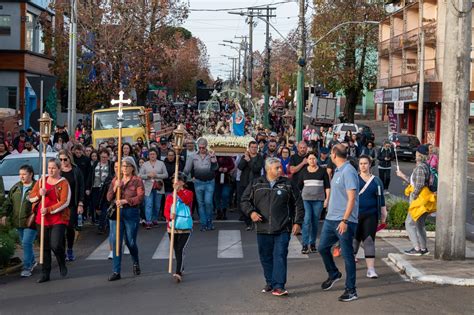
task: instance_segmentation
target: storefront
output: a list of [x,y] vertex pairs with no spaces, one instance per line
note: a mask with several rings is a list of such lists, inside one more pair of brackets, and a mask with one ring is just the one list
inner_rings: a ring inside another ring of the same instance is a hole
[[[393,88],[383,90],[383,103],[382,107],[383,115],[383,119],[390,121],[391,131],[409,134],[416,134],[418,114],[418,84]],[[419,140],[423,143],[431,143],[439,147],[439,139],[441,119],[441,83],[435,82],[425,83],[422,134],[424,138]],[[379,102],[381,99],[381,91],[377,96]]]

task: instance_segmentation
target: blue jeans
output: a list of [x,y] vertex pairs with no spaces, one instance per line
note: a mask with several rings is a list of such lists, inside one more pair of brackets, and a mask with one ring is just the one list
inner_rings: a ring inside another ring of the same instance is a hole
[[128,207],[121,209],[120,235],[119,239],[120,245],[120,256],[116,256],[116,220],[109,220],[110,226],[110,239],[112,240],[113,256],[113,272],[120,273],[121,269],[122,249],[122,245],[124,236],[125,234],[125,245],[129,248],[133,263],[138,264],[139,262],[137,240],[137,235],[139,224],[140,215],[139,217],[140,212],[139,208],[134,208]]
[[335,221],[326,219],[323,226],[320,238],[319,248],[319,252],[323,260],[327,272],[330,278],[333,279],[337,276],[339,271],[334,261],[331,251],[332,246],[339,241],[340,246],[345,264],[346,276],[345,289],[356,289],[356,268],[353,247],[353,240],[357,227],[357,223],[348,222],[347,228],[346,232],[341,235],[337,230],[337,227],[341,221]]
[[257,239],[260,261],[263,268],[266,284],[275,289],[278,288],[284,289],[287,278],[287,261],[288,249],[290,238],[290,233],[286,232],[279,234],[257,234]]
[[229,207],[230,200],[231,194],[231,189],[232,191],[231,185],[227,183],[223,184],[217,183],[215,189],[215,195],[216,207],[221,210],[230,208]]
[[156,190],[152,190],[149,196],[145,196],[145,214],[147,223],[151,223],[153,221],[157,221],[160,208],[161,208],[161,200],[163,195],[161,194]]
[[37,232],[36,230],[28,228],[17,228],[20,240],[23,250],[23,270],[30,270],[35,262],[35,258],[33,249],[33,245],[36,238]]
[[215,180],[206,181],[202,181],[195,179],[194,183],[195,187],[196,197],[198,204],[198,211],[199,213],[201,226],[210,228],[212,224],[213,204],[213,198],[215,187]]
[[303,245],[307,246],[310,245],[315,245],[317,237],[318,228],[320,216],[323,209],[323,201],[304,200],[304,211],[305,209],[304,222],[302,228],[302,237]]

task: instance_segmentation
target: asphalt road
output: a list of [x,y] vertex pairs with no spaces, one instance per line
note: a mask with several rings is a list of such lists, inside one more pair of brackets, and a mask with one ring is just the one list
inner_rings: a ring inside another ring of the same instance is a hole
[[[179,285],[173,282],[167,271],[167,259],[151,259],[159,247],[164,234],[164,224],[148,232],[141,228],[138,239],[142,271],[142,275],[136,277],[132,276],[130,255],[124,255],[122,280],[111,283],[106,280],[111,271],[111,260],[88,260],[106,236],[98,236],[90,226],[83,232],[77,246],[77,261],[69,263],[69,276],[60,280],[58,269],[53,267],[52,282],[41,284],[35,282],[39,275],[37,270],[32,278],[20,279],[17,274],[0,278],[0,314],[145,314],[149,313],[168,314],[289,314],[312,314],[316,313],[335,314],[380,314],[384,313],[403,314],[411,313],[424,314],[471,314],[474,307],[471,288],[414,284],[406,281],[378,258],[376,264],[380,278],[376,280],[366,278],[364,265],[360,262],[357,267],[359,301],[344,303],[336,301],[343,289],[343,281],[338,282],[331,291],[323,292],[319,286],[327,277],[319,254],[311,254],[308,258],[298,253],[300,245],[295,238],[290,250],[290,258],[288,264],[288,279],[287,288],[290,292],[289,297],[278,298],[259,292],[265,283],[258,258],[255,232],[245,232],[242,223],[217,223],[217,230],[210,232],[194,232],[187,253],[184,281]],[[386,257],[387,253],[398,250],[383,240],[377,240],[377,257]],[[224,240],[223,235],[229,233],[238,237]],[[344,274],[342,258],[337,258],[337,263]]]

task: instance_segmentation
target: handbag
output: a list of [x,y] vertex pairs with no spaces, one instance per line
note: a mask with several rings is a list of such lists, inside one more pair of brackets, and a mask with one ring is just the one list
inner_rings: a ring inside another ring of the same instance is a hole
[[115,221],[117,217],[117,215],[116,206],[114,202],[111,202],[108,208],[107,209],[106,215],[107,219]]

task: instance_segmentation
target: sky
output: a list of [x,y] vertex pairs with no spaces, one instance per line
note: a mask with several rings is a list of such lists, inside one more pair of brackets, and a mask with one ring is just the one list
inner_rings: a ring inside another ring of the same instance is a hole
[[[228,14],[226,11],[216,12],[205,11],[205,12],[191,10],[196,9],[222,9],[243,8],[269,4],[276,3],[275,18],[271,18],[270,22],[282,35],[286,36],[293,29],[297,28],[298,20],[298,4],[296,0],[286,0],[288,3],[278,4],[285,1],[285,0],[242,0],[238,1],[230,0],[190,0],[190,14],[183,26],[192,32],[193,36],[200,38],[206,46],[209,57],[209,61],[211,73],[215,80],[218,76],[222,78],[227,78],[232,67],[232,61],[221,55],[227,55],[233,57],[238,57],[237,51],[231,48],[219,45],[224,40],[241,41],[234,36],[248,36],[249,26],[245,21],[245,16],[235,15]],[[265,36],[266,26],[264,22],[259,20],[257,25],[254,29],[254,39],[253,50],[263,51],[265,44]],[[282,38],[270,27],[270,34],[273,39]],[[242,10],[230,10],[239,12]],[[243,11],[248,12],[245,8]]]

